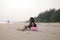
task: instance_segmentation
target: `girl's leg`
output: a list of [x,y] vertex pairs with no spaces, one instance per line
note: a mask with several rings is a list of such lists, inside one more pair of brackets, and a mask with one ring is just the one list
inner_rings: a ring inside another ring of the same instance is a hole
[[26,26],[25,25],[24,30],[27,30],[28,26]]

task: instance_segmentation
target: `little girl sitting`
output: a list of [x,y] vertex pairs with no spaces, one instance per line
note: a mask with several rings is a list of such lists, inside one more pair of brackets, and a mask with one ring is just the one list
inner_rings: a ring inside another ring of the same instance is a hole
[[25,30],[29,30],[27,29],[28,27],[31,31],[33,28],[33,27],[37,28],[37,26],[35,22],[34,23],[34,18],[32,16],[29,21],[30,21],[29,25],[24,27],[23,32]]

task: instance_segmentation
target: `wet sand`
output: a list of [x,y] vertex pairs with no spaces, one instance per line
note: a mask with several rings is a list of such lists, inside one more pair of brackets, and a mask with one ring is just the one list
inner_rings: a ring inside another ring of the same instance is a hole
[[0,23],[0,40],[60,40],[60,23],[37,23],[38,29],[40,29],[36,32],[37,31],[19,31],[16,29],[19,29],[23,27],[25,25],[27,25],[27,22],[26,24],[24,23]]

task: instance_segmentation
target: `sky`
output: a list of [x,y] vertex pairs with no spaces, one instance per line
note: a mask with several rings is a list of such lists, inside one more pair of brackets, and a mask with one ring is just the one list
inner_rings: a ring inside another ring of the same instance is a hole
[[40,13],[47,10],[55,8],[55,9],[59,9],[60,7],[60,0],[0,0],[0,22],[9,20],[12,21],[25,21],[29,19],[31,17],[37,17],[39,13]]

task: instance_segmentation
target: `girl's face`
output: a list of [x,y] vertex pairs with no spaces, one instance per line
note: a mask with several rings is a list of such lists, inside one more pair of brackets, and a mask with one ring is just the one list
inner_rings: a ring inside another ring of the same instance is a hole
[[31,22],[31,19],[28,21]]

